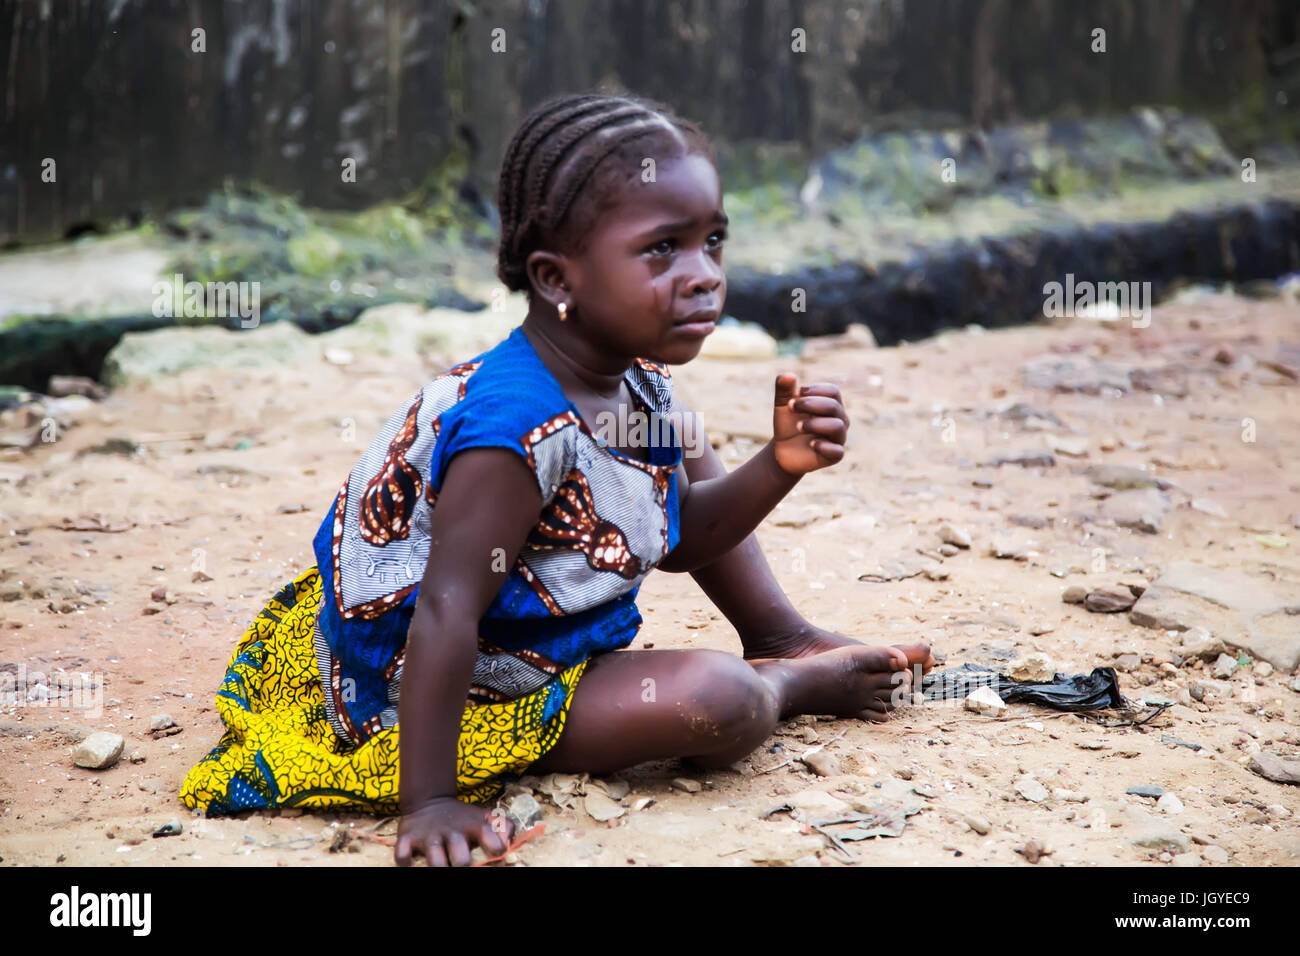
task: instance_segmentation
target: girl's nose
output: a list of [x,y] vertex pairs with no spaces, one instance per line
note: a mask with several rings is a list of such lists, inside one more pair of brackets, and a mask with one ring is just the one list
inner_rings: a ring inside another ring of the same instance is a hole
[[716,290],[723,281],[724,273],[720,266],[707,251],[701,250],[683,261],[685,276],[683,283],[683,292],[688,295]]

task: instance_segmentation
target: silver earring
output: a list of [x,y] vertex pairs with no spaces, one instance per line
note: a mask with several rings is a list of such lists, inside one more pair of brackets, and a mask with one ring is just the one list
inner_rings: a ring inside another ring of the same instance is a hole
[[567,303],[561,302],[556,306],[560,321],[566,321],[568,308]]

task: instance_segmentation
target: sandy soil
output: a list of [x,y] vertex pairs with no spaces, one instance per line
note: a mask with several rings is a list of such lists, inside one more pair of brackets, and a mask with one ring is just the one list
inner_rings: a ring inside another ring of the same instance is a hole
[[[1298,342],[1296,307],[1217,296],[1158,309],[1147,330],[1082,321],[1068,326],[957,332],[912,347],[829,349],[814,357],[756,362],[699,361],[676,371],[680,387],[735,464],[769,435],[771,380],[778,369],[840,384],[854,421],[847,461],[808,478],[758,532],[778,576],[798,606],[816,623],[872,642],[930,640],[949,666],[971,661],[999,665],[1021,652],[1043,651],[1064,671],[1080,674],[1132,651],[1143,663],[1119,675],[1126,696],[1184,700],[1141,728],[1113,727],[1023,704],[996,718],[936,704],[905,707],[886,725],[806,718],[793,722],[735,770],[702,774],[668,761],[627,770],[626,813],[607,824],[542,799],[547,830],[515,853],[518,864],[1030,864],[1019,850],[1032,840],[1050,851],[1037,865],[1159,864],[1172,858],[1133,840],[1162,833],[1206,863],[1295,865],[1300,859],[1300,789],[1262,779],[1245,765],[1256,748],[1296,755],[1300,694],[1288,688],[1292,675],[1241,668],[1226,696],[1186,697],[1201,663],[1171,663],[1178,637],[1061,601],[1066,585],[1149,584],[1170,561],[1186,560],[1294,580],[1299,571],[1300,387],[1284,373],[1255,364]],[[230,373],[202,370],[113,394],[57,441],[0,460],[0,592],[0,667],[96,672],[104,682],[102,715],[36,701],[0,714],[0,856],[5,864],[391,865],[392,819],[291,811],[209,820],[193,817],[176,797],[181,778],[221,735],[212,697],[234,642],[267,597],[312,559],[310,541],[338,486],[374,429],[437,368],[425,363],[393,367],[362,356],[355,363]],[[635,646],[740,649],[735,634],[688,577],[660,574],[647,581],[639,603],[647,620]],[[1142,466],[1171,481],[1174,506],[1156,535],[1106,525],[1082,467],[1099,461]],[[1023,363],[1049,353],[1166,368],[1167,393],[1060,394],[1019,384]],[[814,819],[880,799],[912,811],[902,835],[846,843],[847,854],[779,807],[803,806]],[[998,415],[1017,400],[1053,413],[1089,443],[1086,458],[1058,456],[1053,467],[981,466],[991,456],[1044,446],[1044,435]],[[943,561],[946,579],[858,580],[894,555],[935,548],[944,521],[968,530],[974,546]],[[75,768],[70,755],[78,726],[115,730],[145,758],[100,771]],[[819,777],[798,761],[768,769],[821,743],[842,772]],[[1181,799],[1182,813],[1166,814],[1127,788],[1160,785]],[[1026,773],[1060,794],[1036,804],[1016,791]],[[114,436],[141,443],[141,454],[85,453]],[[994,558],[987,548],[1000,535],[1017,541],[1023,560]],[[183,728],[154,740],[149,719],[166,712]],[[338,828],[368,835],[331,855]],[[172,817],[185,825],[181,836],[149,838]],[[1212,498],[1226,517],[1190,508],[1192,498]],[[671,785],[682,776],[703,784],[694,794]],[[1255,442],[1242,441],[1244,418],[1255,422]],[[1260,543],[1265,534],[1283,535],[1283,548]],[[1203,745],[1200,753],[1166,738]]]

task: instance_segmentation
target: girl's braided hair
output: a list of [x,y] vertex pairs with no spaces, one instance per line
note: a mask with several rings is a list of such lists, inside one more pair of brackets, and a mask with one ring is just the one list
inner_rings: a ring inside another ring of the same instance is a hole
[[675,115],[668,106],[638,97],[595,94],[558,96],[538,106],[524,119],[506,148],[499,175],[496,198],[501,220],[497,275],[510,291],[531,290],[526,270],[527,257],[538,248],[577,253],[585,249],[585,235],[620,186],[642,171],[643,159],[653,155],[659,160],[701,153],[717,164],[713,149],[698,126]]

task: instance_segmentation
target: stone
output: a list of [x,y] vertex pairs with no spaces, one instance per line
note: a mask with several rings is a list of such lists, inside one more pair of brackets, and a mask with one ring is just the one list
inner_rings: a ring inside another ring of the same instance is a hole
[[1084,585],[1075,584],[1066,587],[1062,593],[1062,599],[1064,603],[1079,604],[1084,604],[1089,591]]
[[1048,389],[1058,392],[1080,392],[1086,394],[1099,394],[1106,391],[1128,392],[1132,386],[1132,369],[1128,366],[1113,362],[1096,360],[1085,356],[1064,357],[1055,355],[1047,355],[1026,363],[1021,370],[1022,381],[1026,387]]
[[718,325],[705,340],[699,355],[703,359],[742,361],[761,361],[775,358],[779,352],[776,340],[760,326],[750,323],[732,325]]
[[1152,534],[1158,533],[1164,516],[1170,511],[1172,506],[1168,496],[1154,489],[1120,491],[1104,499],[1099,508],[1098,517],[1114,522],[1118,526]]
[[614,778],[605,779],[597,778],[590,781],[592,786],[602,791],[613,800],[620,801],[626,797],[631,789],[631,785],[625,780]]
[[175,723],[171,716],[167,714],[158,714],[150,718],[150,731],[160,731],[172,727]]
[[1166,793],[1157,800],[1156,807],[1158,811],[1173,815],[1183,812],[1184,806],[1180,799],[1174,793]]
[[1209,499],[1203,498],[1193,498],[1190,504],[1192,509],[1202,513],[1221,518],[1227,518],[1227,513],[1223,508],[1215,502]]
[[1230,679],[1237,667],[1237,660],[1228,654],[1222,652],[1216,659],[1212,667],[1212,674],[1216,679],[1223,680]]
[[1049,799],[1050,793],[1042,783],[1033,777],[1029,776],[1023,776],[1016,781],[1014,785],[1017,793],[1026,800],[1035,803],[1041,803]]
[[[961,549],[954,545],[944,543],[940,545],[937,550],[940,555],[944,557],[952,557],[960,553]],[[22,594],[21,589],[18,593],[18,597],[21,598]]]
[[841,775],[842,771],[840,760],[834,755],[822,750],[802,758],[802,762],[816,775],[822,777],[829,777]]
[[963,549],[971,548],[971,535],[964,529],[955,527],[951,524],[945,523],[939,528],[938,533],[942,542]]
[[1130,841],[1133,845],[1146,848],[1160,850],[1173,850],[1183,854],[1190,850],[1190,839],[1178,831],[1161,827],[1147,828],[1141,832]]
[[1035,652],[1016,657],[1008,666],[1007,672],[1015,681],[1043,683],[1053,680],[1055,673],[1055,667],[1052,661],[1046,654]]
[[1005,711],[1006,705],[1000,696],[991,687],[981,686],[966,697],[964,703],[965,709],[975,713],[995,716]]
[[1212,660],[1226,651],[1226,646],[1203,627],[1193,627],[1181,633],[1178,653],[1184,658],[1199,658],[1203,660]]
[[968,815],[963,818],[967,826],[973,831],[980,835],[987,835],[991,830],[991,823],[985,818],[975,815]]
[[103,374],[104,381],[115,387],[152,381],[197,367],[246,368],[296,365],[320,354],[319,340],[327,336],[309,336],[290,321],[267,323],[256,328],[235,330],[218,327],[172,327],[143,332],[127,332],[104,359]]
[[1087,437],[1082,436],[1058,436],[1050,434],[1045,436],[1047,447],[1053,452],[1070,457],[1087,457],[1089,445]]
[[1225,864],[1229,862],[1230,857],[1227,851],[1216,845],[1210,845],[1205,847],[1201,850],[1201,854],[1205,861],[1216,864]]
[[73,762],[77,766],[89,769],[108,769],[118,762],[124,747],[124,739],[119,735],[105,731],[96,731],[84,739],[73,751]]
[[146,761],[146,756],[141,750],[134,750],[129,754],[128,758],[131,763],[136,764],[142,763]]
[[595,820],[602,823],[623,816],[626,812],[625,808],[600,791],[593,789],[583,797],[585,811]]
[[1118,491],[1136,490],[1158,487],[1157,479],[1143,470],[1128,466],[1109,464],[1098,464],[1087,468],[1083,473],[1092,483]]
[[1131,591],[1127,588],[1106,587],[1093,590],[1088,593],[1084,601],[1084,606],[1088,611],[1096,613],[1117,613],[1129,610],[1137,600]]
[[996,456],[984,463],[984,467],[1000,467],[1004,465],[1016,465],[1024,468],[1045,467],[1053,467],[1056,463],[1055,458],[1050,452],[1037,450],[1025,450],[1004,455]]
[[1115,658],[1113,665],[1117,672],[1125,673],[1135,671],[1140,667],[1141,661],[1140,655],[1129,653],[1127,654],[1122,654]]
[[690,794],[699,793],[702,789],[702,784],[697,780],[690,778],[679,777],[672,780],[671,785],[674,788]]
[[1274,782],[1289,784],[1300,784],[1300,759],[1286,759],[1275,753],[1268,751],[1262,751],[1251,756],[1248,767],[1254,772]]
[[1175,854],[1170,864],[1175,867],[1198,867],[1202,865],[1202,859],[1199,854],[1192,852]]
[[1131,622],[1140,626],[1182,631],[1199,627],[1288,673],[1300,666],[1300,622],[1288,610],[1300,606],[1300,582],[1293,576],[1280,575],[1274,580],[1233,568],[1213,568],[1191,562],[1174,562],[1147,588],[1130,613]]
[[1128,788],[1127,794],[1157,799],[1163,796],[1166,793],[1162,787],[1155,785],[1139,785]]
[[1274,672],[1274,668],[1272,664],[1266,661],[1258,661],[1253,665],[1252,670],[1254,676],[1265,679],[1272,676]]

